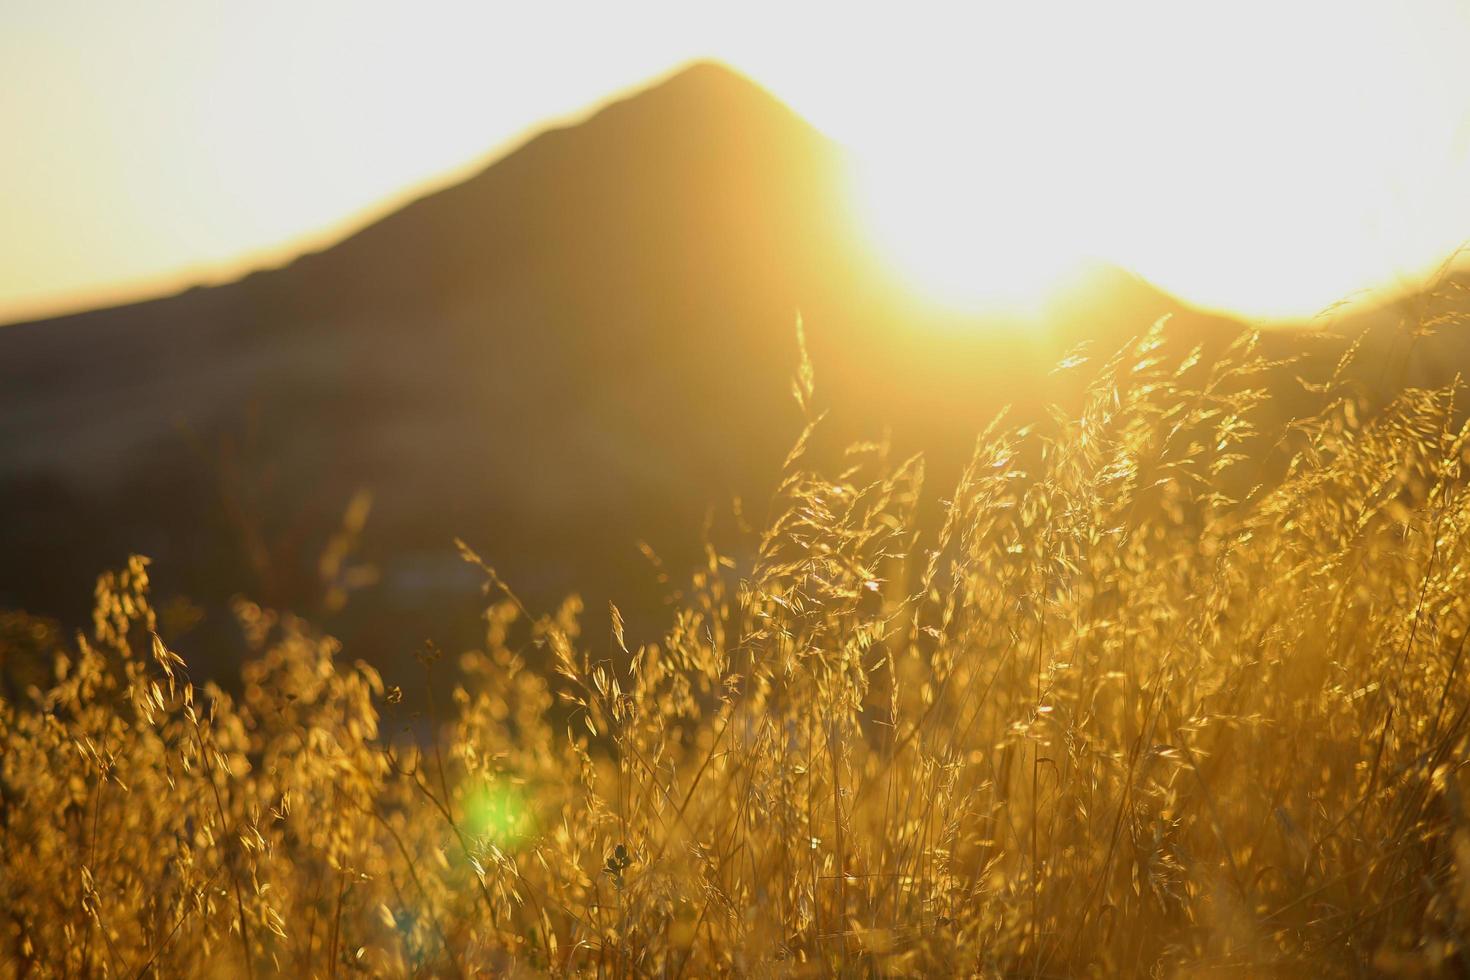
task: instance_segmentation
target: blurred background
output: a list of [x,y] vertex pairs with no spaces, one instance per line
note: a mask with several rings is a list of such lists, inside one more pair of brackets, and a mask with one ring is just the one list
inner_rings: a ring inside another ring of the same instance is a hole
[[[615,598],[635,628],[651,631],[711,542],[738,566],[805,416],[791,397],[800,314],[825,420],[813,453],[836,466],[851,439],[871,439],[896,458],[923,451],[936,500],[956,475],[976,432],[1004,405],[1022,417],[1069,393],[1073,377],[1051,367],[1082,346],[1101,356],[1169,314],[1171,342],[1211,347],[1258,326],[1283,354],[1366,336],[1379,385],[1445,382],[1470,363],[1457,326],[1468,306],[1456,251],[1470,226],[1470,16],[1464,3],[1318,4],[918,5],[879,12],[829,4],[746,4],[727,14],[702,5],[146,3],[104,7],[68,2],[7,4],[0,36],[0,363],[0,605],[84,624],[96,573],[148,554],[176,643],[227,651],[236,594],[308,616],[389,672],[428,638],[451,650],[478,637],[480,578],[457,557],[460,536],[542,609],[577,591],[597,616]],[[1278,405],[1289,414],[1301,370],[1281,370]]]

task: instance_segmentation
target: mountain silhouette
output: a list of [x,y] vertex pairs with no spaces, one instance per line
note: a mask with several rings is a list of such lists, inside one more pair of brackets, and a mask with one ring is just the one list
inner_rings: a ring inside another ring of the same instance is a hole
[[318,614],[319,556],[359,490],[373,494],[359,556],[382,572],[330,626],[360,650],[390,661],[426,637],[468,643],[476,631],[476,577],[457,561],[451,539],[464,537],[534,604],[580,589],[594,611],[607,600],[654,611],[667,589],[637,544],[646,541],[677,580],[700,560],[707,514],[739,495],[755,521],[803,420],[790,395],[800,312],[832,441],[891,432],[896,452],[926,451],[939,484],[957,468],[974,434],[1002,403],[1040,404],[1050,367],[1076,341],[1116,342],[1171,312],[1196,335],[1227,337],[1235,325],[1192,309],[1122,270],[1098,267],[1027,326],[939,311],[906,292],[864,242],[847,207],[843,151],[759,86],[719,64],[699,63],[602,110],[581,124],[542,133],[462,183],[422,198],[329,248],[233,283],[142,303],[0,328],[0,538],[6,542],[0,602],[80,621],[95,573],[135,551],[153,556],[159,589],[196,597],[215,624],[235,589],[283,608]]

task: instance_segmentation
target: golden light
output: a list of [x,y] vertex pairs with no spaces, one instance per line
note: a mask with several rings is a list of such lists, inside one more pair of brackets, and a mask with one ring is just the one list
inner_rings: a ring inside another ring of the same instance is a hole
[[973,5],[965,15],[922,9],[886,40],[882,62],[841,73],[842,85],[828,83],[831,71],[801,71],[757,59],[750,70],[853,151],[860,162],[857,205],[874,241],[906,278],[943,303],[966,308],[1033,306],[1077,259],[1095,256],[1125,266],[1197,305],[1252,317],[1306,317],[1361,289],[1410,285],[1470,236],[1470,57],[1470,6],[1433,1],[1398,4],[1244,2],[1217,6],[1128,0],[1111,4]]
[[207,2],[151,12],[125,5],[76,17],[65,2],[35,6],[0,34],[0,58],[27,97],[0,101],[0,131],[26,134],[0,160],[0,209],[13,233],[0,238],[0,318],[95,301],[125,282],[160,289],[231,276],[329,242],[415,193],[469,174],[484,154],[554,120],[576,119],[599,103],[692,58],[715,57],[746,73],[854,153],[861,162],[859,207],[874,243],[916,287],[953,306],[1029,305],[1080,255],[1117,262],[1196,304],[1254,316],[1306,315],[1353,291],[1418,275],[1470,235],[1470,5],[1458,0],[1389,3],[1252,0],[1217,5],[1139,0],[1097,3],[851,5],[751,0],[736,17],[685,4],[649,2],[636,12],[547,2],[509,16],[488,5],[446,0],[409,5],[329,0],[306,6],[275,0],[246,6]]
[[1037,209],[1029,196],[1035,187],[1016,188],[1013,178],[1002,178],[976,170],[898,160],[859,161],[853,183],[860,224],[900,277],[910,287],[942,305],[960,311],[1034,315],[1055,285],[1085,257],[1053,219]]

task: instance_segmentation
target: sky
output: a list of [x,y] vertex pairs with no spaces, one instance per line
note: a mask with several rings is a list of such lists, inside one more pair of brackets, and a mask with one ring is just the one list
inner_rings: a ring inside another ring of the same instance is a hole
[[637,2],[613,4],[219,0],[0,0],[0,323],[223,280],[329,242],[428,189],[461,178],[546,124],[576,120],[603,103],[696,58],[717,58],[747,73],[853,152],[861,172],[854,204],[875,242],[917,287],[954,306],[982,306],[1046,289],[1071,263],[1093,256],[1122,264],[1192,302],[1253,317],[1306,316],[1361,289],[1409,283],[1470,237],[1470,26],[1470,0],[1194,3],[1190,2],[893,4]]

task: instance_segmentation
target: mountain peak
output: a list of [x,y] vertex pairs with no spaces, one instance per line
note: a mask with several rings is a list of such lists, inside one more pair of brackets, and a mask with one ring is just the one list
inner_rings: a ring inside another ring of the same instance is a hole
[[606,117],[617,118],[637,113],[647,117],[673,117],[683,124],[701,119],[727,127],[762,125],[801,130],[816,135],[810,124],[775,94],[750,77],[723,62],[703,59],[687,63],[652,83],[632,90],[623,98],[595,114],[590,123]]
[[685,63],[651,84],[642,87],[638,94],[647,95],[657,92],[672,93],[690,92],[704,95],[730,93],[780,102],[776,96],[756,81],[728,64],[714,59],[699,59]]
[[[825,403],[843,423],[826,441],[870,436],[891,425],[903,453],[923,448],[939,481],[967,461],[973,432],[1000,402],[1035,402],[1051,365],[1049,342],[937,317],[899,291],[856,233],[841,174],[845,153],[762,86],[720,62],[696,61],[609,104],[579,124],[543,132],[462,182],[420,198],[325,250],[239,283],[0,334],[0,539],[21,542],[0,574],[0,603],[54,611],[74,592],[67,569],[104,567],[119,554],[150,550],[204,601],[221,610],[249,570],[211,578],[239,554],[282,607],[313,601],[314,565],[292,570],[303,543],[290,528],[335,528],[341,505],[365,486],[374,492],[373,521],[362,552],[385,571],[383,592],[363,610],[413,606],[428,624],[460,607],[454,591],[424,592],[422,562],[455,536],[489,544],[503,573],[536,601],[553,602],[574,585],[623,603],[642,569],[629,542],[649,539],[670,568],[697,568],[706,501],[758,495],[776,476],[800,422],[789,396],[799,309]],[[347,640],[390,655],[425,634],[385,635],[366,618],[344,631]],[[241,549],[241,526],[283,529],[263,572],[253,543]],[[1162,311],[1113,307],[1107,321],[1138,329]],[[1093,302],[1072,314],[1095,337],[1106,328]],[[457,636],[472,644],[481,629],[473,600]]]
[[[792,262],[810,233],[792,216],[812,216],[838,192],[834,174],[841,151],[793,110],[758,83],[721,62],[700,59],[606,105],[580,123],[543,131],[462,183],[428,194],[329,248],[298,260],[286,274],[258,287],[295,296],[329,297],[334,305],[378,306],[391,294],[414,303],[456,304],[468,293],[514,292],[520,277],[513,271],[533,253],[556,256],[560,263],[595,271],[623,261],[631,245],[650,255],[668,249],[684,261],[730,262],[745,270],[764,249],[740,255],[716,253],[731,236],[760,238],[773,247],[782,241]],[[322,276],[334,281],[334,289],[321,289]],[[830,254],[836,246],[824,240],[820,250]],[[590,282],[604,273],[588,271]]]

